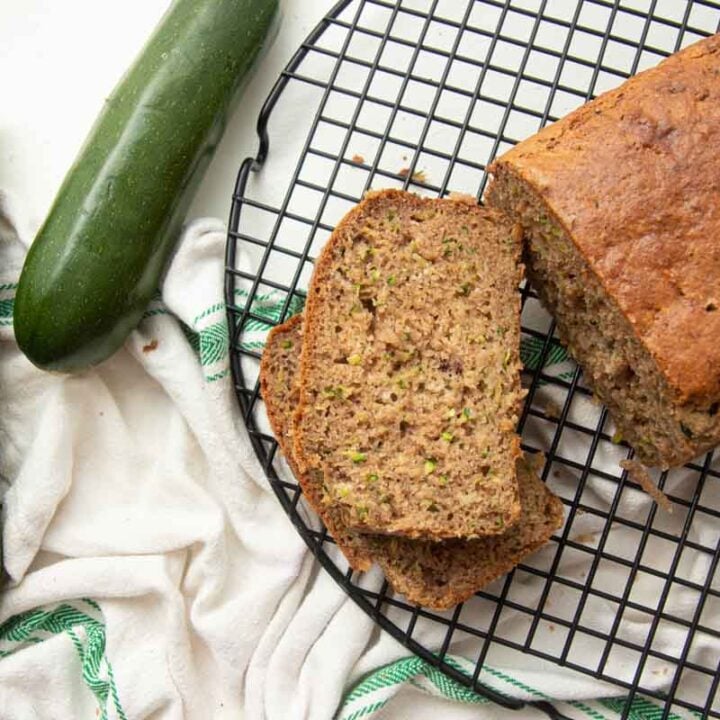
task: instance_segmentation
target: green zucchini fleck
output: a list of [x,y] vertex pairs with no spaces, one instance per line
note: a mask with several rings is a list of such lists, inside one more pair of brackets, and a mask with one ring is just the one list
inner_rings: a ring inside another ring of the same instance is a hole
[[437,466],[437,462],[435,458],[427,458],[424,463],[424,470],[426,474],[431,474],[435,470]]

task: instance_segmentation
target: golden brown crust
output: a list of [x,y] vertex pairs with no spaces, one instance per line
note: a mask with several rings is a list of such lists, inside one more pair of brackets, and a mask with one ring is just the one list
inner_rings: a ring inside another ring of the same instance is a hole
[[691,402],[704,405],[720,400],[720,247],[720,171],[712,148],[720,147],[720,33],[693,45],[591,102],[507,152],[489,168],[493,173],[499,166],[523,178],[547,204],[634,329],[680,403]]

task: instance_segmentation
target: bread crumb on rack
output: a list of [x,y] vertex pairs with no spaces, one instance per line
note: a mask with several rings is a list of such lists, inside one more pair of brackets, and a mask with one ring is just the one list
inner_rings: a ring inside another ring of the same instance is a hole
[[596,537],[596,533],[592,532],[582,533],[575,536],[571,540],[580,544],[591,544],[595,541]]
[[545,399],[541,404],[541,408],[544,412],[548,418],[557,420],[561,417],[562,411],[560,407],[557,403],[550,399]]
[[671,502],[665,493],[656,486],[644,465],[638,461],[633,459],[626,459],[619,463],[620,467],[628,472],[629,477],[638,484],[647,494],[651,496],[656,503],[669,513],[673,513],[673,507]]
[[[423,170],[418,170],[412,173],[411,180],[416,183],[424,184],[428,182],[428,178],[426,172]],[[405,167],[398,171],[398,175],[403,178],[409,177],[410,173],[410,167]]]

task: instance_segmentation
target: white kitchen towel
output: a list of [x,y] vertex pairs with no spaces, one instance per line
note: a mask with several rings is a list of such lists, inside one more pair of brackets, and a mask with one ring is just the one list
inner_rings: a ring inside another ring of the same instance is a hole
[[[248,720],[313,720],[369,718],[438,718],[516,717],[445,678],[378,629],[313,560],[275,498],[249,443],[233,393],[222,291],[225,233],[220,221],[198,220],[188,227],[158,295],[122,350],[99,368],[74,377],[45,373],[33,367],[16,348],[12,328],[13,297],[27,236],[7,197],[0,196],[5,214],[0,231],[0,471],[8,489],[3,500],[5,565],[12,579],[0,601],[0,719],[100,718],[127,720],[217,720],[244,717]],[[565,699],[559,706],[569,717],[615,718],[619,689],[516,652],[497,650],[480,677],[502,693],[526,700]],[[469,671],[478,643],[460,634],[450,649],[458,670]],[[256,297],[255,313],[276,322],[285,297],[272,294]],[[429,647],[440,648],[442,627],[418,624],[418,637]],[[258,349],[268,328],[260,325],[241,341]],[[650,717],[657,707],[637,701],[634,718]],[[656,660],[656,687],[667,685],[671,676]],[[523,619],[509,610],[498,626],[508,628]],[[515,583],[530,597],[537,594],[538,583]],[[591,606],[599,624],[611,607]],[[541,628],[540,642],[554,642],[549,628]],[[650,621],[636,619],[638,638]],[[664,648],[671,650],[676,639],[669,635]],[[236,303],[248,299],[241,288]],[[380,581],[374,570],[367,582]],[[483,614],[469,602],[470,613]]]

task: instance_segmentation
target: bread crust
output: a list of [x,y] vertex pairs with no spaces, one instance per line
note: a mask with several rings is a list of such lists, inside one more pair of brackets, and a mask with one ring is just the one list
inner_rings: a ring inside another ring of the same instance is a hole
[[720,147],[720,33],[689,47],[589,103],[516,146],[491,165],[490,173],[503,169],[522,178],[546,203],[626,319],[666,380],[677,402],[704,407],[720,400],[720,176],[720,167],[710,149]]

